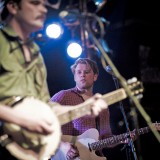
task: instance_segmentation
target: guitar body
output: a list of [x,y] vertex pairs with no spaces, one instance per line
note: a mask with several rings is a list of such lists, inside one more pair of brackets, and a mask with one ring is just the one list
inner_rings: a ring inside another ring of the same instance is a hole
[[[82,134],[78,136],[63,135],[62,137],[62,141],[65,142],[74,143],[78,150],[80,156],[74,159],[75,160],[106,160],[106,158],[104,157],[97,156],[95,153],[96,150],[100,150],[111,145],[114,145],[120,143],[120,142],[125,140],[128,135],[129,137],[129,132],[107,138],[102,140],[98,140],[99,136],[99,134],[97,130],[93,128],[86,131]],[[135,134],[139,135],[144,134],[150,132],[150,128],[149,127],[145,127],[137,130],[132,131],[131,133],[137,135]],[[160,131],[160,123],[152,123],[153,127],[157,130]],[[67,150],[64,149],[66,147],[60,146],[60,148],[65,156],[66,158]],[[90,150],[89,148],[90,145]]]
[[[73,160],[106,160],[106,158],[104,157],[97,156],[95,153],[95,151],[90,151],[88,147],[88,143],[92,143],[98,141],[99,135],[98,131],[96,129],[92,128],[86,131],[82,134],[76,137],[77,136],[73,136],[67,135],[62,136],[63,141],[66,142],[70,142],[74,139],[76,140],[75,142],[75,146],[76,146],[79,152],[79,155],[81,155]],[[63,149],[62,147],[61,149],[64,154],[66,154],[64,150]]]
[[58,120],[54,113],[49,106],[45,103],[37,99],[31,98],[26,98],[21,102],[16,105],[15,105],[13,109],[15,109],[18,107],[22,107],[24,111],[30,113],[31,116],[34,116],[35,114],[42,115],[50,117],[53,121],[54,123],[53,128],[54,132],[51,134],[47,135],[43,135],[35,133],[30,132],[24,129],[17,125],[9,123],[5,123],[4,126],[4,133],[10,136],[12,140],[12,142],[6,145],[6,149],[15,157],[21,160],[43,160],[48,158],[48,159],[53,155],[54,155],[59,145],[61,138],[61,128]]
[[[151,130],[148,126],[143,128],[137,129],[133,129],[135,130],[131,131],[131,133],[128,132],[120,134],[121,135],[112,136],[102,140],[96,141],[98,142],[90,143],[90,150],[94,151],[95,150],[100,150],[106,147],[107,147],[120,144],[125,140],[126,140],[126,137],[129,137],[130,133],[133,137],[132,137],[135,141],[137,137],[143,134],[145,134],[151,131]],[[158,131],[160,131],[160,123],[156,123],[158,122],[154,123],[151,124],[154,129]],[[135,138],[134,136],[135,134]]]

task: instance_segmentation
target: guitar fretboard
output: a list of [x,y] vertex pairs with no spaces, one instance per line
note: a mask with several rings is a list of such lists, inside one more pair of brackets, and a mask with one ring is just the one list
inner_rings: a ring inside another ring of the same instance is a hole
[[[90,151],[91,150],[100,150],[110,145],[112,145],[120,142],[125,140],[126,138],[130,136],[128,132],[127,133],[119,134],[121,135],[114,136],[101,140],[100,141],[89,144]],[[132,131],[132,133],[135,132],[137,132],[137,136],[138,135],[144,134],[150,132],[150,128],[148,127],[143,127],[145,128],[141,128],[135,131]]]

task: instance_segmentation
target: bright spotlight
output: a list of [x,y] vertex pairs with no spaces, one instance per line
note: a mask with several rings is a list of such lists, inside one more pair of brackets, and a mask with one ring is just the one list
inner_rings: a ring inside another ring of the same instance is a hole
[[55,24],[52,24],[48,25],[46,29],[46,33],[48,37],[56,39],[59,38],[62,33],[62,29],[60,25],[53,23]]
[[69,44],[67,48],[67,53],[70,57],[75,58],[79,57],[81,55],[82,51],[82,47],[80,46],[81,45],[75,42],[73,42]]

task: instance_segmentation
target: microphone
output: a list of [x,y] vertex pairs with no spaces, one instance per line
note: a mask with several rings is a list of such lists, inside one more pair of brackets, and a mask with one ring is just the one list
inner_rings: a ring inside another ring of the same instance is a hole
[[[117,78],[114,73],[111,67],[109,65],[107,66],[106,66],[105,70],[111,75],[112,75],[113,80],[116,81],[117,79]],[[119,82],[114,82],[117,83],[118,83]],[[115,84],[117,85],[119,84]]]
[[107,65],[105,69],[110,75],[114,76],[114,74],[112,69],[109,65],[108,66]]

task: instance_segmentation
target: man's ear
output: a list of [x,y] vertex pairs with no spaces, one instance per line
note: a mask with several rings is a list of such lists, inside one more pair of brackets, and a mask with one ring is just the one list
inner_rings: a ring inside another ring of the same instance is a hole
[[98,74],[94,74],[94,81],[96,81],[98,77]]
[[13,14],[13,15],[17,13],[18,7],[18,6],[15,2],[11,1],[7,4],[7,8],[9,12],[9,13]]

